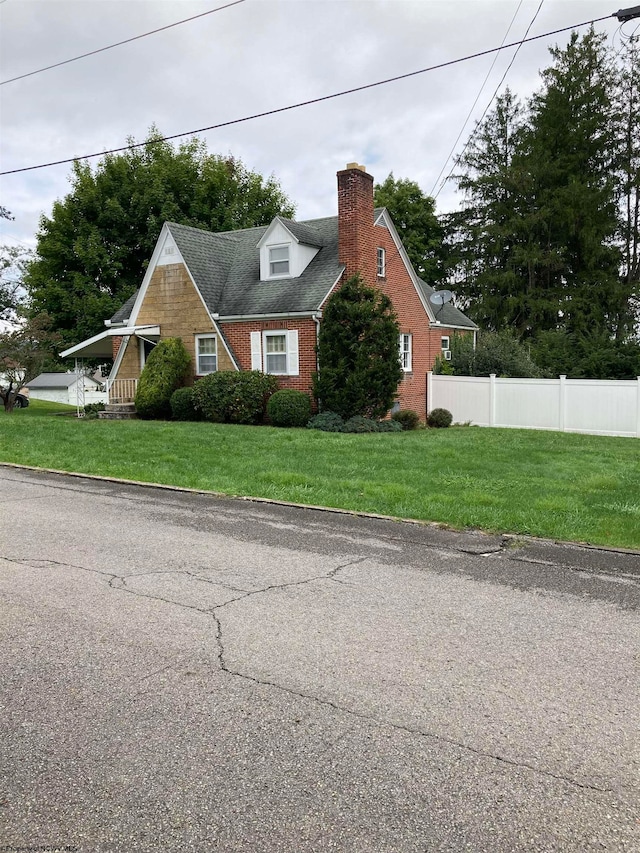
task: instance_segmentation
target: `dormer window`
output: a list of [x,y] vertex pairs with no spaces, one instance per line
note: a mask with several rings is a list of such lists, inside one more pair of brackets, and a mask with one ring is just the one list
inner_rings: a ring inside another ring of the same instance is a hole
[[283,246],[269,247],[269,277],[288,276],[290,272],[290,248],[288,244]]

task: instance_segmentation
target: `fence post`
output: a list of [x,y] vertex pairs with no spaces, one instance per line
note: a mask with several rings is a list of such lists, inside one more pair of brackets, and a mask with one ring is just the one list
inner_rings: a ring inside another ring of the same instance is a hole
[[640,376],[636,378],[638,383],[637,388],[637,411],[636,432],[636,436],[640,439]]
[[559,402],[559,430],[563,432],[565,431],[566,405],[566,375],[559,375],[559,393],[560,397]]
[[490,376],[490,389],[489,412],[489,425],[493,427],[495,424],[496,393],[496,374],[491,373]]
[[427,417],[433,406],[432,407],[433,384],[433,372],[428,370],[427,377],[427,389],[426,412]]

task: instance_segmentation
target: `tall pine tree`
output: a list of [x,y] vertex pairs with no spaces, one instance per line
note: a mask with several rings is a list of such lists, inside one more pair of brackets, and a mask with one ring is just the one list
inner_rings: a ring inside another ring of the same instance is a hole
[[[475,133],[461,162],[463,173],[457,177],[458,187],[466,193],[462,209],[451,217],[455,238],[452,243],[458,259],[456,290],[468,302],[467,312],[486,329],[513,328],[521,338],[543,339],[547,355],[551,345],[558,354],[553,363],[566,370],[574,366],[571,352],[584,353],[613,342],[627,345],[634,327],[634,299],[638,291],[638,210],[640,143],[639,79],[637,54],[628,57],[622,74],[617,71],[604,37],[592,29],[582,37],[573,32],[566,48],[551,49],[552,63],[542,73],[543,86],[522,111],[508,90]],[[553,340],[556,335],[561,337],[556,348]]]

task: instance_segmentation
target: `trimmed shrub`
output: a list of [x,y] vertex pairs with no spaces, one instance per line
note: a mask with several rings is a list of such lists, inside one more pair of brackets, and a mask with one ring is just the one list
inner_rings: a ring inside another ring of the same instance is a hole
[[392,414],[392,419],[400,425],[402,429],[407,431],[419,429],[418,428],[420,424],[420,419],[417,413],[412,410],[407,409],[405,410],[400,410]]
[[322,408],[339,413],[345,419],[355,415],[377,418],[384,417],[393,404],[398,385],[403,375],[399,359],[399,326],[392,302],[380,288],[367,286],[358,274],[351,277],[327,299],[319,332],[318,347],[319,373],[313,374],[314,393]]
[[341,432],[346,433],[371,433],[379,431],[379,425],[377,421],[360,415],[354,415],[345,422]]
[[429,427],[436,428],[448,428],[452,422],[452,414],[448,410],[441,408],[436,408],[430,412],[427,418],[427,423]]
[[396,420],[387,420],[378,422],[378,432],[399,432],[403,431],[402,425]]
[[200,419],[200,414],[195,408],[193,398],[193,387],[183,387],[177,389],[172,395],[170,399],[170,403],[173,419],[180,421],[196,421]]
[[271,395],[267,404],[267,414],[272,424],[277,427],[304,427],[308,422],[311,416],[311,401],[308,394],[294,389],[281,389]]
[[98,417],[98,413],[105,410],[105,403],[101,402],[97,402],[95,403],[91,403],[84,406],[85,417],[91,419],[95,419]]
[[268,398],[278,389],[278,381],[275,376],[256,371],[222,371],[207,375],[196,382],[193,387],[193,399],[195,408],[207,420],[219,423],[254,424],[263,422]]
[[318,414],[309,420],[306,428],[332,432],[341,432],[344,425],[343,417],[333,412],[326,411]]
[[159,342],[150,353],[139,380],[135,401],[136,410],[139,417],[147,419],[169,418],[171,414],[170,398],[174,391],[184,383],[191,360],[180,338],[167,338]]

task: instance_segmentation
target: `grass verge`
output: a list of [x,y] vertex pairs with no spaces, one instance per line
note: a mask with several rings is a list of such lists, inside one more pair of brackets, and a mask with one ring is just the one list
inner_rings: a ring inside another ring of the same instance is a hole
[[38,400],[9,416],[0,413],[0,461],[214,491],[232,495],[246,495],[445,523],[453,527],[526,534],[619,547],[640,548],[640,444],[634,439],[577,435],[537,431],[464,428],[385,434],[345,435],[311,431],[192,423],[86,420],[41,416],[49,413]]

